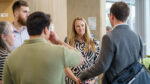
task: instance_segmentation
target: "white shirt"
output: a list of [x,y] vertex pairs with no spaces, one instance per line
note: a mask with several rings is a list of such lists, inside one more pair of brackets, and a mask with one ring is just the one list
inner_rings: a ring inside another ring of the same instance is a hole
[[11,49],[12,51],[18,47],[23,44],[24,40],[25,40],[29,39],[29,35],[27,31],[27,28],[25,26],[21,32],[18,32],[18,31],[12,23],[13,30],[13,34],[14,33],[16,37],[15,38],[14,46],[11,47]]

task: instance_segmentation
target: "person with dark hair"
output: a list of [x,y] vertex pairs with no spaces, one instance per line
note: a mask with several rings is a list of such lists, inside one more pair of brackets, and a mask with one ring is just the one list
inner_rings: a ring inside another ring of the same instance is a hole
[[30,37],[30,39],[29,40],[25,40],[23,44],[10,54],[7,58],[5,62],[3,74],[2,81],[3,84],[65,84],[65,75],[64,68],[77,66],[78,64],[82,63],[82,59],[81,53],[72,47],[68,45],[59,39],[55,33],[51,31],[50,30],[49,28],[51,21],[50,17],[46,14],[42,12],[34,12],[28,17],[27,22],[27,29],[29,33]]
[[[102,40],[102,44],[100,56],[97,62],[93,66],[86,70],[82,72],[80,76],[79,77],[81,81],[84,81],[92,77],[94,77],[103,73],[104,73],[103,79],[102,80],[102,84],[117,84],[112,82],[114,82],[114,81],[124,69],[128,67],[139,60],[140,56],[142,56],[143,48],[142,42],[139,35],[138,35],[130,29],[128,24],[126,24],[129,14],[129,8],[127,4],[123,2],[115,2],[112,6],[110,10],[110,17],[109,15],[110,22],[113,28],[113,30],[109,33],[104,35]],[[121,84],[127,84],[125,83],[118,83]],[[128,75],[127,73],[126,75]],[[132,82],[134,82],[133,80]],[[144,82],[143,84],[145,84]]]
[[13,14],[14,16],[14,20],[12,25],[14,30],[15,31],[13,31],[15,35],[16,35],[15,40],[14,46],[11,47],[11,50],[13,50],[20,46],[24,41],[24,40],[29,39],[29,37],[26,26],[26,21],[29,15],[29,7],[27,2],[23,0],[17,0],[19,1],[15,1],[12,7]]
[[9,48],[14,45],[14,39],[15,35],[13,33],[13,29],[10,23],[8,22],[0,21],[0,84],[2,84],[2,76],[3,66],[6,58],[10,52],[10,49]]

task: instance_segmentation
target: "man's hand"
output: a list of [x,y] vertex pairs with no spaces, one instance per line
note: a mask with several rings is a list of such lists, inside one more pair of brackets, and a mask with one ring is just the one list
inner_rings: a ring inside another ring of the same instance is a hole
[[80,79],[78,79],[78,83],[76,82],[78,84],[84,84],[83,81],[82,83]]
[[54,44],[59,44],[59,38],[55,32],[51,31],[50,32],[49,40]]
[[95,84],[96,81],[94,80],[89,81],[90,84]]

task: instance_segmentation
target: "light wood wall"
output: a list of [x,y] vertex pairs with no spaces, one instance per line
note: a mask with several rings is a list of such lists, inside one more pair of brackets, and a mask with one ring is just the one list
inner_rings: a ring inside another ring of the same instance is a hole
[[8,17],[0,17],[0,21],[7,21],[12,22],[14,18],[13,15],[12,10],[12,6],[15,0],[10,0],[4,1],[5,0],[1,1],[0,2],[0,13],[8,13]]
[[96,17],[96,30],[90,30],[92,31],[90,32],[95,34],[95,37],[96,39],[101,41],[102,37],[105,33],[106,32],[105,27],[105,20],[106,22],[105,17],[105,0],[67,0],[67,29],[68,27],[67,31],[68,30],[67,34],[69,35],[72,27],[72,23],[75,17],[79,16],[80,17],[84,17],[88,24],[88,17]]
[[61,40],[65,40],[64,39],[67,35],[67,9],[66,0],[26,0],[29,4],[31,12],[31,13],[37,11],[42,11],[51,15],[52,19],[52,23],[54,24],[54,31],[56,31],[56,32],[60,38]]
[[85,19],[88,24],[88,17],[96,17],[96,30],[90,30],[92,31],[90,32],[95,34],[95,38],[99,40],[100,40],[100,38],[98,34],[100,33],[100,26],[99,22],[100,24],[100,18],[99,20],[100,16],[100,11],[99,4],[99,0],[67,0],[67,10],[68,24],[67,23],[68,27],[68,36],[70,32],[72,27],[72,23],[75,17],[77,17],[77,16],[85,18]]

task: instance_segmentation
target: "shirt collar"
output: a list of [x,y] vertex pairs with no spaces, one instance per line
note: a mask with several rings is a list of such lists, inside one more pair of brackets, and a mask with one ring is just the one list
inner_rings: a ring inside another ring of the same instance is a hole
[[120,23],[122,24],[118,24],[113,27],[113,29],[121,25],[129,25],[125,23]]
[[[14,32],[18,32],[18,31],[14,25],[15,24],[12,24],[13,30]],[[23,32],[26,28],[26,26],[23,26],[23,30],[22,30]]]
[[48,41],[43,38],[35,38],[33,39],[26,40],[25,39],[24,44],[28,44],[35,43],[44,42],[44,43]]

